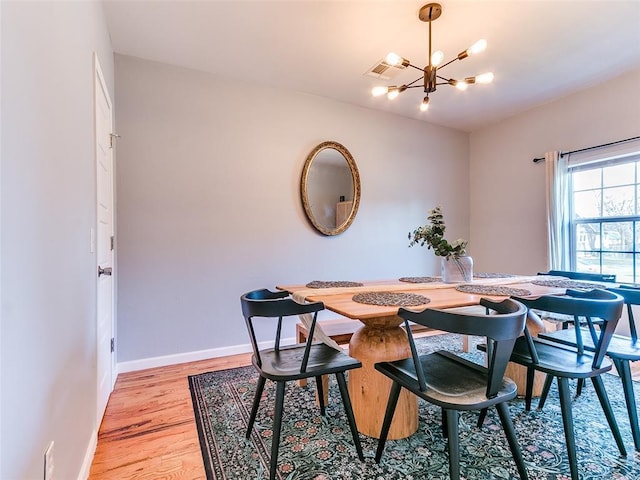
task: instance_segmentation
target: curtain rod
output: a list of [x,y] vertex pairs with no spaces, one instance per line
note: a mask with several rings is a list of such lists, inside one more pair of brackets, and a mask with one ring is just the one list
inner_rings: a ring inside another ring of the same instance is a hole
[[[562,153],[560,153],[560,156],[563,156],[581,152],[605,147],[638,139],[640,139],[640,136],[636,136],[629,138],[625,139],[604,144],[588,147],[581,149],[571,151]],[[545,157],[533,158],[533,163],[537,163],[545,160]]]

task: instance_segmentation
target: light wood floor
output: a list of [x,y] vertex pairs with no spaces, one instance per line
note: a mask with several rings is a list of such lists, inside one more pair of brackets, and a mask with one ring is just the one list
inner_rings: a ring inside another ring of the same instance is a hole
[[[141,479],[150,480],[169,479],[192,480],[206,478],[195,424],[194,415],[187,379],[189,375],[250,365],[250,354],[239,355],[134,372],[119,375],[114,391],[111,395],[99,433],[97,449],[90,473],[89,480],[108,479],[118,480]],[[634,380],[640,380],[640,362],[633,362]]]
[[119,480],[138,479],[153,480],[168,479],[192,480],[205,478],[205,474],[194,417],[194,413],[187,379],[189,375],[250,365],[250,354],[234,356],[120,374],[110,398],[98,436],[98,443],[89,478],[90,480],[107,479]]

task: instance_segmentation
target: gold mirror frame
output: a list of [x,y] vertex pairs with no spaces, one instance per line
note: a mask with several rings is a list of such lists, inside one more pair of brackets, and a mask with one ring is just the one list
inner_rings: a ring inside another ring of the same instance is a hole
[[[332,141],[327,141],[320,144],[313,149],[307,157],[302,173],[300,186],[302,203],[307,217],[316,230],[325,235],[330,236],[337,235],[345,231],[353,222],[359,207],[361,188],[359,173],[355,161],[349,151],[342,144]],[[318,222],[314,215],[310,204],[308,192],[308,183],[309,171],[317,155],[325,149],[333,149],[339,152],[345,160],[349,168],[351,174],[353,187],[353,203],[352,208],[344,222],[332,229],[325,226]]]

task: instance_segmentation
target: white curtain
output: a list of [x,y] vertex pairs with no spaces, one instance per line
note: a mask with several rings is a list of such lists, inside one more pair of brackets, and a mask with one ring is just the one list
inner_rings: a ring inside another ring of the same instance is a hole
[[548,269],[559,270],[570,270],[569,245],[569,219],[568,196],[569,192],[568,185],[569,176],[568,171],[568,161],[561,156],[560,152],[554,151],[545,153],[546,181],[546,199],[548,242]]

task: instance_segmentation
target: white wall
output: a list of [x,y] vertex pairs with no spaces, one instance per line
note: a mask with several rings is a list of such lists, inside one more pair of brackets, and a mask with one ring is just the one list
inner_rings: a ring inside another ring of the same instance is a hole
[[636,136],[640,133],[640,70],[620,76],[616,79],[531,110],[471,134],[470,139],[470,199],[471,235],[470,244],[477,269],[484,271],[505,271],[532,275],[547,268],[546,224],[545,215],[545,169],[543,161],[534,165],[533,158],[544,156],[545,152],[554,150],[569,151]]
[[[0,347],[2,349],[3,341],[2,331],[3,327],[3,310],[1,307],[3,305],[2,296],[2,225],[2,139],[2,92],[3,94],[1,86],[2,80],[1,43],[2,39],[2,2],[0,2]],[[0,379],[0,452],[4,451],[3,450],[3,424],[2,420],[3,414],[2,387],[2,382]],[[3,455],[0,453],[0,474],[3,472]],[[0,374],[3,370],[2,355],[0,352]]]
[[96,405],[95,256],[90,253],[89,231],[95,224],[95,160],[93,118],[93,50],[97,51],[106,80],[113,94],[113,55],[100,3],[94,2],[2,2],[1,35],[2,100],[1,149],[1,316],[2,342],[0,351],[1,429],[2,444],[0,478],[7,480],[41,479],[43,475],[43,456],[49,441],[55,441],[55,479],[76,479],[87,467],[87,448],[96,440]]
[[[118,362],[124,362],[249,343],[238,302],[241,294],[251,289],[319,280],[357,280],[435,274],[439,265],[430,250],[408,247],[407,232],[426,221],[428,210],[439,204],[443,205],[452,238],[468,236],[468,134],[304,94],[227,81],[203,73],[116,55],[116,127],[122,136],[117,147],[118,303]],[[307,223],[299,196],[299,181],[306,156],[317,144],[327,140],[339,141],[349,149],[359,168],[362,184],[361,206],[353,225],[342,235],[324,238]],[[287,334],[293,335],[292,323]]]

